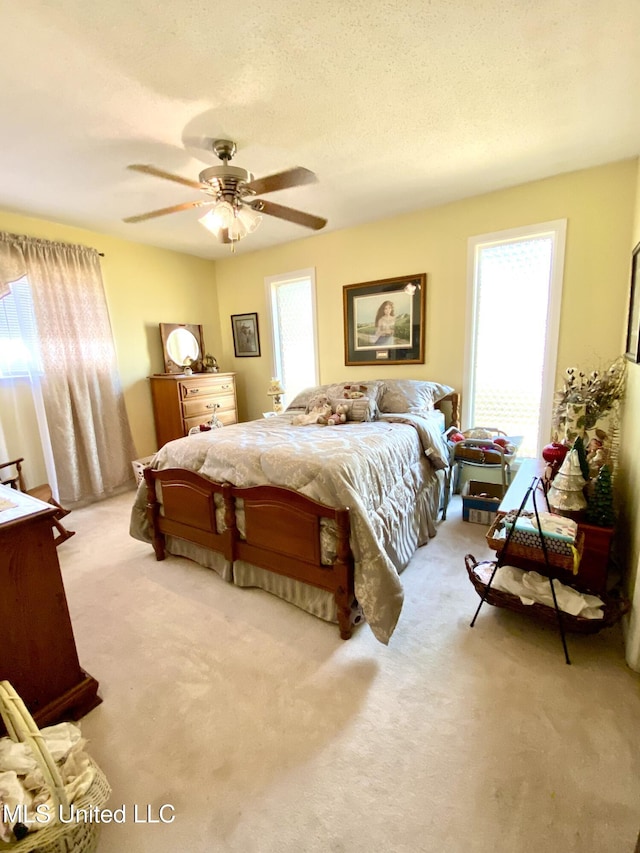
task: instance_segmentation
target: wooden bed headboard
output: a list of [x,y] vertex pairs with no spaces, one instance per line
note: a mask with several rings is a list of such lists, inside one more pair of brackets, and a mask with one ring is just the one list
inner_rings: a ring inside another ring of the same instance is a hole
[[453,392],[443,398],[435,404],[435,408],[444,411],[447,429],[452,426],[460,427],[460,396],[458,392]]

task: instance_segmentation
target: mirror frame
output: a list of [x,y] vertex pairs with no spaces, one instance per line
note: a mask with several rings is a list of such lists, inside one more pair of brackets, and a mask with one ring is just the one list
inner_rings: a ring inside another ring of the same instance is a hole
[[191,365],[193,373],[200,373],[203,369],[203,360],[205,351],[202,325],[190,324],[166,323],[159,324],[163,352],[165,373],[170,374],[183,374],[183,365],[179,365],[171,359],[167,347],[167,342],[170,334],[175,330],[181,328],[185,329],[193,334],[198,344],[199,350],[199,358]]

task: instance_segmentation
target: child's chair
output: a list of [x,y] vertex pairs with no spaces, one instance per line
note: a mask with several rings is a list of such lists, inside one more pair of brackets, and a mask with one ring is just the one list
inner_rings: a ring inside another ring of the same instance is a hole
[[61,524],[60,519],[68,515],[70,511],[62,507],[54,498],[49,484],[45,483],[31,489],[26,489],[21,467],[25,458],[21,458],[0,464],[0,470],[9,468],[9,476],[0,473],[0,484],[9,486],[56,507],[57,511],[53,518],[53,523],[59,533],[53,541],[58,545],[75,535],[75,531],[68,530]]

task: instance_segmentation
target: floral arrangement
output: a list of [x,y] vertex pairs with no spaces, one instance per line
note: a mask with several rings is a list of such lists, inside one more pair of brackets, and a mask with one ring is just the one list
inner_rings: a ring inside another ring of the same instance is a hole
[[565,370],[564,387],[556,393],[553,420],[554,429],[559,433],[573,426],[574,436],[565,436],[570,440],[585,431],[594,429],[599,422],[613,411],[624,396],[626,369],[626,360],[619,356],[604,372],[594,370],[588,375],[572,367]]
[[[563,387],[555,393],[553,417],[553,440],[571,448],[555,478],[550,468],[549,503],[554,507],[578,512],[586,505],[587,519],[596,526],[612,526],[615,515],[613,503],[612,480],[616,467],[619,446],[619,405],[625,393],[626,359],[619,356],[605,371],[594,370],[588,375],[572,367],[565,370]],[[593,431],[591,436],[587,435],[588,430]]]

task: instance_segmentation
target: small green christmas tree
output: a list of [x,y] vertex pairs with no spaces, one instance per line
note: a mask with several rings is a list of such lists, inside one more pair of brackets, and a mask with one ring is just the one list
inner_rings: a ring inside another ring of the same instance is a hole
[[593,493],[587,508],[587,518],[588,522],[594,525],[602,527],[613,527],[615,520],[611,474],[609,466],[605,464],[601,468],[594,482]]

